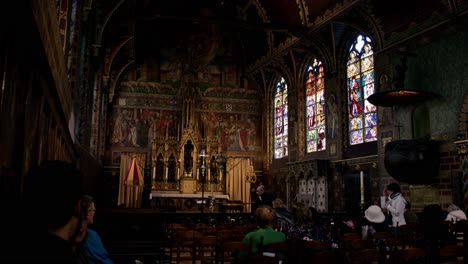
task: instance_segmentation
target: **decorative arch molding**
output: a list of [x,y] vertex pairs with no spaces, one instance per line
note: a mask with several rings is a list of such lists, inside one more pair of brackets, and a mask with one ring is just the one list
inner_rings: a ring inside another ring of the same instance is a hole
[[128,42],[134,38],[134,36],[129,36],[122,41],[115,47],[111,53],[110,57],[108,63],[107,61],[104,67],[104,76],[110,76],[110,72],[112,67],[113,62],[116,57],[118,53]]
[[[328,51],[324,50],[317,50],[317,52],[310,51],[308,55],[307,54],[299,66],[299,69],[297,73],[297,81],[300,85],[301,84],[305,83],[305,77],[307,69],[307,66],[310,65],[311,61],[315,58],[319,59],[322,63],[323,63],[324,67],[325,76],[329,76],[327,75],[332,71],[330,71],[332,63],[331,57],[329,55]],[[299,86],[297,87],[303,87],[301,86],[303,85]]]
[[273,89],[276,81],[280,76],[283,77],[288,85],[288,91],[291,92],[291,90],[295,90],[296,80],[295,76],[293,76],[290,70],[286,65],[285,67],[285,62],[282,60],[274,60],[274,62],[269,68],[275,73],[272,77],[271,84],[268,88],[272,90],[270,94],[273,94]]
[[[270,21],[267,15],[267,13],[266,11],[258,0],[254,0],[254,5],[257,10],[258,14],[264,23],[270,23]],[[268,47],[269,51],[272,51],[274,47],[274,35],[272,31],[265,32],[266,35],[267,33],[267,39]]]
[[305,0],[296,0],[297,6],[298,4],[299,12],[299,16],[301,20],[301,24],[304,26],[307,26],[309,23],[308,15],[309,13],[308,8],[305,3]]
[[123,72],[131,65],[136,61],[133,60],[131,61],[121,67],[115,77],[111,80],[109,92],[109,103],[112,103],[115,93],[115,88],[118,81]]
[[363,26],[358,25],[354,26],[366,34],[371,38],[373,42],[373,47],[375,51],[383,47],[384,39],[383,33],[384,33],[381,23],[379,19],[377,19],[369,5],[365,5],[360,7],[356,9],[356,13],[358,13],[359,17],[364,20]]
[[100,28],[98,26],[98,31],[96,37],[96,43],[94,44],[93,45],[95,49],[95,55],[99,54],[97,53],[98,49],[101,47],[102,39],[103,34],[108,22],[112,16],[113,16],[116,11],[126,0],[121,0],[117,2],[107,14],[105,18],[103,23]]

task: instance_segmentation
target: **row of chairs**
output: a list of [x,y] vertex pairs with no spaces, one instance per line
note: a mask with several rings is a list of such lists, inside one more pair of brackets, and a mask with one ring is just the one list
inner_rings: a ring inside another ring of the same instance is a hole
[[467,262],[467,255],[468,253],[466,245],[462,243],[444,244],[434,243],[436,244],[425,244],[417,245],[412,237],[410,240],[408,237],[413,235],[404,234],[410,230],[404,231],[402,229],[395,233],[387,232],[380,232],[370,235],[367,240],[363,240],[360,233],[353,233],[343,234],[341,240],[341,250],[344,252],[349,263],[404,263],[410,261],[418,263],[439,263],[442,261],[447,261],[451,263],[462,263]]

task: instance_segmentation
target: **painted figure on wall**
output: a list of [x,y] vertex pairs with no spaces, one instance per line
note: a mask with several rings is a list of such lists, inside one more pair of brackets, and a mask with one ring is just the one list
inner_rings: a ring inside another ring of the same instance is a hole
[[124,147],[147,147],[152,143],[153,138],[158,137],[166,138],[169,137],[178,137],[178,114],[174,111],[165,111],[150,109],[135,108],[133,109],[129,108],[123,109],[119,108],[119,109],[114,110],[114,119],[111,140],[113,146]]
[[332,93],[328,98],[327,103],[327,123],[328,137],[331,138],[335,138],[337,134],[338,120],[338,109],[335,94]]

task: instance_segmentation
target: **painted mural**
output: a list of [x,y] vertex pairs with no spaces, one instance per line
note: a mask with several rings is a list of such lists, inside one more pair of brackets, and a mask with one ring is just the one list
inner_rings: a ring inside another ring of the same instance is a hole
[[178,137],[178,130],[180,117],[178,111],[136,108],[113,108],[111,130],[112,131],[111,144],[114,147],[141,147],[145,148],[150,146],[153,137],[161,137],[165,138],[172,137]]
[[261,121],[260,116],[248,114],[222,113],[206,112],[199,113],[199,122],[200,134],[207,139],[214,139],[218,138],[224,151],[260,151],[261,133]]

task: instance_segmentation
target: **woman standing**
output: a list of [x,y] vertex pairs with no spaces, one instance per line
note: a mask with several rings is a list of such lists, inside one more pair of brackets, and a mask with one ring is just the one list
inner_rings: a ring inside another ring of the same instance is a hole
[[394,182],[389,184],[384,191],[385,191],[388,196],[388,200],[385,207],[391,214],[392,218],[392,222],[391,226],[396,227],[406,225],[406,222],[404,216],[406,201],[401,194],[401,190],[399,184]]

